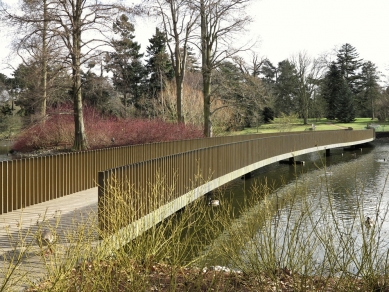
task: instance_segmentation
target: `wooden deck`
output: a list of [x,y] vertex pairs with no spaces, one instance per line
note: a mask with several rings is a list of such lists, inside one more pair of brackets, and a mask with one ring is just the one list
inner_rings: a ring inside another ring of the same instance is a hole
[[[77,236],[77,228],[93,225],[97,224],[97,208],[98,194],[97,187],[79,192],[60,198],[31,206],[23,209],[0,215],[0,255],[1,259],[0,268],[0,290],[5,291],[22,291],[32,283],[37,282],[47,274],[50,265],[57,265],[59,260],[64,260],[63,255],[61,259],[54,255],[42,256],[42,251],[36,241],[36,234],[41,229],[49,229],[56,233],[56,247],[69,245],[72,240],[70,238]],[[6,276],[15,268],[6,289],[2,290]],[[98,238],[97,234],[93,234],[89,240],[96,243]]]

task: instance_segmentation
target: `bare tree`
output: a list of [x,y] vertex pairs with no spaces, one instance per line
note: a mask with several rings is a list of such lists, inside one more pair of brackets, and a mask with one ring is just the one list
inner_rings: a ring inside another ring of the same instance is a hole
[[183,88],[186,70],[188,53],[188,44],[196,25],[199,15],[197,11],[193,9],[190,9],[192,5],[190,0],[146,0],[147,3],[152,3],[151,9],[152,11],[152,15],[159,17],[167,39],[168,40],[167,45],[174,71],[176,84],[176,99],[177,119],[179,123],[184,122],[184,118],[182,106],[183,100]]
[[193,2],[200,13],[201,25],[200,23],[201,30],[200,34],[201,44],[199,48],[201,52],[202,60],[203,90],[204,108],[204,135],[208,137],[212,136],[211,113],[211,106],[212,98],[211,83],[213,70],[223,61],[230,58],[239,52],[248,48],[247,44],[242,44],[237,47],[232,46],[239,33],[243,32],[245,27],[251,22],[251,18],[244,12],[251,0],[198,0]]
[[304,124],[308,124],[309,111],[314,94],[317,89],[325,67],[323,63],[317,59],[313,59],[308,56],[306,52],[300,52],[295,56],[291,57],[290,62],[295,67],[297,74],[297,96],[299,105],[298,106],[300,116],[304,119]]
[[50,12],[56,5],[52,0],[22,0],[19,5],[13,9],[6,7],[4,3],[0,3],[0,14],[4,25],[13,28],[15,37],[13,41],[14,52],[18,55],[26,66],[39,63],[40,72],[38,74],[40,81],[37,87],[39,87],[38,95],[35,99],[39,101],[39,107],[41,119],[46,116],[48,81],[48,65],[49,59],[53,59],[53,55],[58,55],[55,38],[50,31],[50,21],[51,17]]
[[[46,29],[46,40],[49,36],[55,39],[57,48],[63,53],[55,56],[56,60],[69,68],[72,78],[72,84],[71,93],[73,98],[74,110],[75,133],[73,150],[83,150],[88,148],[83,117],[81,72],[82,66],[86,65],[100,54],[103,54],[104,48],[110,44],[110,38],[112,30],[112,25],[115,18],[115,8],[120,8],[111,4],[106,4],[98,0],[44,0],[49,2],[45,2],[44,9],[43,25]],[[27,28],[30,23],[29,19],[20,19]],[[38,0],[25,1],[26,3],[41,2]],[[45,23],[50,25],[45,26]]]

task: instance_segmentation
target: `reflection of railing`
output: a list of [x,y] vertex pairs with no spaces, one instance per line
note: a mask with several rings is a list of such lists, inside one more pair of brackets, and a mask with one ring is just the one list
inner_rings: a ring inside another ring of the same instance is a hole
[[[179,199],[192,190],[200,187],[210,181],[216,180],[234,173],[229,179],[233,179],[242,174],[250,166],[268,159],[286,154],[291,155],[305,149],[323,149],[327,144],[331,148],[374,140],[374,130],[351,131],[347,129],[338,131],[319,131],[292,133],[265,136],[261,135],[254,136],[247,140],[237,141],[201,148],[141,162],[99,172],[99,213],[100,225],[103,229],[107,228],[101,220],[104,216],[107,199],[113,196],[112,189],[116,191],[121,188],[132,189],[127,199],[134,206],[139,206],[131,216],[132,219],[137,220],[159,208],[171,201]],[[158,184],[161,177],[167,186],[173,186],[173,193],[167,188],[163,188],[159,191],[157,205],[151,195],[153,187]],[[236,170],[241,170],[240,174]]]
[[[47,156],[0,162],[0,214],[64,196],[76,192],[91,188],[96,187],[98,171],[130,164],[173,154],[216,145],[252,139],[259,135],[244,135],[242,136],[233,136],[166,142],[105,149]],[[261,134],[261,137],[273,136],[278,134]]]

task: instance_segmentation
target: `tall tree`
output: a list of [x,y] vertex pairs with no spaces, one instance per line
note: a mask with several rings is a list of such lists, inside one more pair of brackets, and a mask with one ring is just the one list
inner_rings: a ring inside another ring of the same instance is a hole
[[346,43],[338,50],[336,63],[342,75],[345,79],[352,92],[355,94],[358,92],[358,81],[359,77],[358,75],[358,71],[361,66],[362,59],[359,59],[359,55],[356,50],[356,48],[351,45]]
[[146,57],[148,57],[146,62],[146,66],[149,76],[148,84],[149,89],[151,98],[156,98],[158,93],[159,93],[162,102],[163,104],[163,96],[164,84],[165,80],[171,80],[174,76],[174,72],[171,61],[167,53],[166,49],[167,43],[166,34],[162,32],[157,28],[155,34],[149,39],[150,45],[146,49]]
[[[72,80],[72,86],[71,93],[73,98],[74,110],[75,133],[73,150],[83,150],[88,148],[84,125],[82,99],[81,89],[82,85],[81,76],[81,67],[91,61],[89,60],[102,52],[97,50],[102,46],[109,44],[108,37],[112,27],[106,24],[113,22],[112,14],[114,6],[95,0],[48,0],[43,2],[47,10],[41,10],[45,16],[39,18],[40,22],[47,29],[47,33],[45,39],[54,41],[55,45],[63,54],[59,53],[52,57],[59,63],[68,67],[71,72]],[[42,1],[36,0],[26,0],[25,3],[32,3],[33,8],[35,2],[42,4]],[[24,25],[28,26],[31,23],[22,19]],[[45,26],[45,22],[50,25]],[[21,30],[21,35],[25,32]],[[31,33],[28,29],[27,33]]]
[[359,105],[358,103],[360,109],[364,109],[368,111],[368,113],[365,112],[364,115],[369,114],[373,120],[375,117],[375,103],[378,98],[380,94],[380,87],[378,83],[380,78],[379,73],[375,64],[370,61],[367,61],[362,64],[360,76],[359,93],[360,97],[358,99]]
[[389,117],[389,87],[385,87],[387,88],[381,88],[381,90],[379,98],[377,101],[377,118],[381,121],[386,122]]
[[296,98],[298,91],[298,81],[297,72],[295,66],[289,60],[285,60],[278,63],[278,74],[277,81],[274,87],[275,95],[275,112],[277,117],[283,113],[289,115],[295,112],[296,106],[294,102]]
[[54,33],[60,37],[67,53],[65,56],[70,65],[72,78],[72,93],[74,109],[75,134],[73,148],[75,150],[86,150],[88,146],[84,123],[83,115],[82,92],[81,67],[86,64],[97,55],[102,54],[101,47],[109,44],[108,36],[113,28],[109,24],[113,23],[113,6],[94,0],[55,0],[56,6],[52,13],[54,15],[52,21],[55,25]]
[[20,56],[24,64],[28,66],[32,63],[38,63],[34,65],[37,69],[36,73],[40,80],[36,84],[35,99],[38,103],[35,112],[40,114],[43,119],[46,115],[48,91],[48,71],[49,61],[58,52],[58,48],[56,44],[56,37],[51,31],[52,27],[51,22],[52,16],[51,11],[56,5],[54,0],[22,0],[17,8],[13,10],[2,5],[0,7],[0,13],[5,21],[17,31],[13,44],[15,52]]
[[204,108],[204,135],[208,137],[211,136],[212,131],[211,114],[212,91],[211,88],[213,70],[223,61],[230,58],[240,51],[247,49],[246,43],[236,48],[233,45],[233,39],[243,32],[247,24],[251,22],[251,18],[246,13],[245,9],[251,1],[249,0],[197,0],[193,2],[194,8],[200,12],[200,30],[201,46],[200,48],[202,59],[203,90]]
[[338,97],[335,104],[336,108],[335,112],[336,118],[339,121],[344,123],[348,123],[354,121],[355,119],[354,101],[353,94],[350,88],[347,83],[344,79],[340,79],[340,86],[339,90]]
[[151,12],[152,14],[161,18],[161,25],[168,41],[167,46],[170,56],[172,65],[174,70],[174,74],[176,89],[176,101],[177,119],[179,123],[184,123],[184,118],[182,106],[183,100],[183,88],[186,70],[186,66],[188,54],[188,45],[197,21],[198,15],[194,10],[190,9],[191,5],[191,1],[187,0],[147,0],[145,1],[151,3]]
[[114,32],[121,37],[117,40],[112,40],[111,43],[114,51],[107,54],[106,59],[106,70],[113,73],[112,81],[116,89],[123,94],[123,105],[128,106],[133,105],[139,109],[139,102],[143,93],[144,82],[147,75],[146,69],[143,65],[141,59],[144,55],[140,53],[140,44],[132,39],[136,38],[133,34],[135,30],[133,24],[129,22],[129,20],[127,16],[123,14],[113,24]]
[[322,67],[318,61],[308,56],[306,52],[300,52],[298,55],[291,58],[291,62],[296,70],[297,84],[296,94],[298,106],[296,107],[299,114],[303,119],[305,125],[308,123],[309,111],[312,105],[312,101],[314,93],[318,86],[319,80],[321,77]]
[[349,122],[353,121],[355,117],[354,102],[353,95],[349,86],[346,80],[337,64],[333,62],[330,67],[323,81],[322,95],[324,99],[327,103],[327,110],[326,117],[329,119],[337,119],[342,122]]
[[334,120],[336,116],[336,101],[339,97],[339,93],[341,85],[342,80],[342,76],[340,71],[334,62],[330,66],[328,71],[326,74],[322,83],[322,89],[321,91],[323,99],[325,100],[327,105],[326,110],[326,119]]

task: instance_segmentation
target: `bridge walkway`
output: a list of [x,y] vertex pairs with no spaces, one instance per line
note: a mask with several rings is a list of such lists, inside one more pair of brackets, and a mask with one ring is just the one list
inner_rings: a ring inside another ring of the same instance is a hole
[[[55,244],[66,246],[69,242],[70,235],[76,231],[79,226],[86,226],[97,225],[97,216],[98,192],[97,188],[90,189],[49,201],[27,207],[27,208],[0,215],[0,290],[5,291],[22,291],[33,283],[37,282],[45,276],[52,265],[56,265],[59,259],[52,255],[42,256],[41,250],[36,241],[36,235],[39,229],[46,229],[55,230],[57,243]],[[2,290],[6,276],[16,266],[12,276],[7,284],[6,289]],[[97,242],[98,234],[93,234],[89,242]]]

